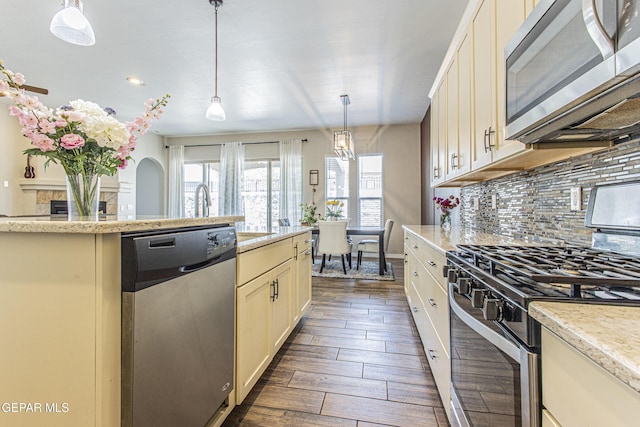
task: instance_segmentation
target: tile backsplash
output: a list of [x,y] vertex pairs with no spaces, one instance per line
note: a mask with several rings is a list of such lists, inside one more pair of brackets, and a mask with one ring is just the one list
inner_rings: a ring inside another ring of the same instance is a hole
[[[640,180],[640,140],[615,146],[604,152],[586,155],[569,160],[510,175],[497,179],[463,187],[460,194],[461,198],[460,221],[465,227],[472,230],[556,243],[567,243],[585,245],[591,245],[591,230],[584,226],[585,214],[591,188],[598,184],[617,182]],[[582,192],[581,209],[577,211],[571,211],[571,188],[580,187]],[[496,197],[496,210],[492,206],[492,196]],[[475,209],[474,200],[479,198],[479,207]]]

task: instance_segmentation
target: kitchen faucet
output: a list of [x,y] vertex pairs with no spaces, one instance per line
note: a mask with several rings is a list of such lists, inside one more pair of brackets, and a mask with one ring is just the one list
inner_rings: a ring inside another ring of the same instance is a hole
[[[209,207],[212,205],[211,200],[210,193],[209,189],[207,185],[202,183],[196,187],[195,192],[195,218],[200,216],[205,217],[209,217]],[[204,197],[202,211],[200,214],[200,195],[199,197],[200,190],[203,190]]]

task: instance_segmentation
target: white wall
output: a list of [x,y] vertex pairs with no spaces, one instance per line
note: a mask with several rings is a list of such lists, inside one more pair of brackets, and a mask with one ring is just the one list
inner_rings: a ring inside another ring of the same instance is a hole
[[[351,128],[355,143],[355,155],[383,153],[384,197],[384,213],[386,217],[396,220],[389,249],[390,254],[403,254],[402,224],[420,224],[421,207],[420,202],[420,124],[407,124],[409,125],[378,126]],[[333,131],[321,130],[296,131],[190,137],[167,137],[167,145],[199,145],[235,141],[240,141],[246,143],[255,142],[278,141],[284,139],[308,139],[303,145],[303,158],[304,200],[310,203],[312,199],[312,187],[308,185],[309,170],[316,169],[320,171],[319,184],[316,188],[315,203],[322,203],[325,195],[324,180],[324,157],[334,155],[331,146]],[[185,159],[190,160],[216,160],[219,156],[219,147],[185,148]],[[278,157],[276,144],[246,145],[247,157],[258,157],[262,154],[266,157]],[[355,173],[351,180],[351,194],[357,194],[355,178]],[[358,163],[352,163],[355,171]]]

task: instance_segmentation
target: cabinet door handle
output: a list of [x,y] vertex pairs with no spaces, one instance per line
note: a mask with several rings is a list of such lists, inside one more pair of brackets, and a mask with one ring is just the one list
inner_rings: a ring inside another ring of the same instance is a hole
[[432,307],[436,307],[437,304],[436,303],[434,299],[429,297],[428,302]]
[[297,242],[294,246],[294,260],[297,260],[298,258],[298,244]]
[[429,266],[434,267],[436,266],[436,263],[433,261],[430,260],[427,262]]
[[429,349],[427,353],[430,359],[433,360],[437,357],[435,351],[431,349]]
[[311,249],[308,249],[302,254],[306,256],[310,254],[311,253]]
[[279,299],[279,281],[277,278],[275,281],[275,298],[278,299]]
[[491,143],[491,135],[495,133],[491,126],[484,132],[484,147],[485,153],[492,151],[493,147],[496,147],[494,146],[496,145]]
[[458,156],[456,155],[458,154],[453,153],[451,156],[450,165],[452,170],[458,169],[457,168],[457,164],[456,160]]
[[434,167],[433,170],[433,175],[434,179],[436,179],[440,178],[438,171],[438,167]]
[[418,273],[415,271],[414,270],[413,275],[414,277],[418,277]]
[[418,249],[418,246],[414,244],[413,247],[413,249]]
[[275,301],[276,297],[276,282],[274,281],[272,281],[270,287],[271,285],[271,293],[270,297],[272,302]]
[[405,253],[404,256],[404,263],[407,264],[408,262],[408,254]]
[[418,313],[418,311],[417,307],[413,307],[413,311],[414,313]]

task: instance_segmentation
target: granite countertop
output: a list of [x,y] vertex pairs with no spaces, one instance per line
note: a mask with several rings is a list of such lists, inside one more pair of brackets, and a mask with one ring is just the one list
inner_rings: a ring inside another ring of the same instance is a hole
[[237,253],[241,253],[283,240],[312,230],[312,227],[302,226],[298,226],[278,227],[269,232],[261,229],[251,229],[239,224],[237,228],[238,240],[238,244]]
[[403,229],[421,238],[438,250],[444,254],[447,251],[456,249],[456,245],[461,244],[488,245],[526,245],[533,246],[542,244],[541,242],[530,240],[517,239],[512,237],[471,231],[466,229],[454,226],[447,232],[438,225],[403,225]]
[[147,217],[140,217],[134,220],[129,219],[121,220],[114,216],[107,216],[96,221],[68,221],[66,216],[36,216],[32,217],[0,217],[0,232],[39,233],[65,233],[88,234],[104,234],[136,231],[168,229],[202,225],[231,224],[244,220],[244,216],[234,216],[191,218]]
[[529,314],[547,328],[603,368],[636,391],[640,393],[640,307],[619,306],[600,304],[589,304],[550,302],[532,302],[529,306]]

